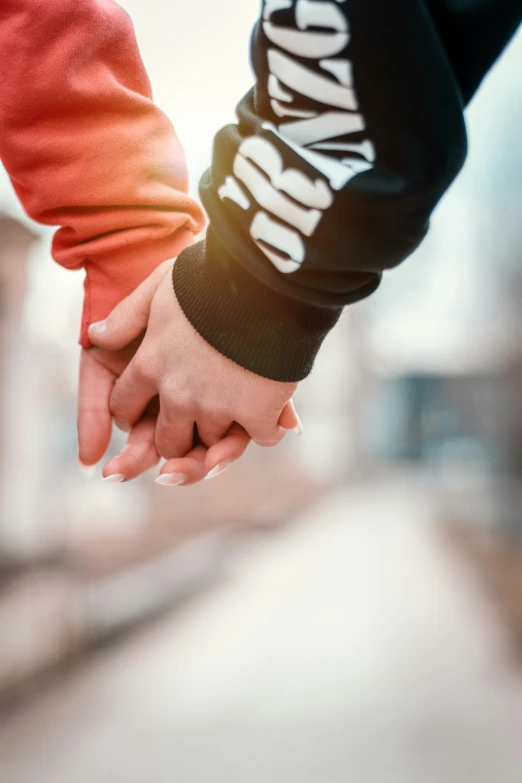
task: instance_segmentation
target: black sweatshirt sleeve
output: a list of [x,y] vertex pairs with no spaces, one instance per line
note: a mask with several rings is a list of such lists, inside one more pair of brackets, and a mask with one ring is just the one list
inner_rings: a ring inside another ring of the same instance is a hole
[[460,169],[467,153],[463,108],[521,19],[521,1],[503,0],[324,0],[265,0],[252,40],[252,59],[257,83],[238,105],[238,124],[226,127],[216,136],[212,166],[203,178],[199,189],[210,220],[206,241],[184,251],[175,264],[173,278],[176,295],[186,316],[207,341],[226,356],[255,373],[281,381],[297,381],[308,375],[323,338],[336,322],[344,306],[364,298],[378,287],[383,271],[396,266],[417,248],[427,231],[431,212]]

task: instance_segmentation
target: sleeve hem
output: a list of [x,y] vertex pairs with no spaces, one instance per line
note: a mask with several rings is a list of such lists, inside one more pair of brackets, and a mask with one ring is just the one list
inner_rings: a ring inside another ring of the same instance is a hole
[[79,343],[86,349],[92,345],[88,333],[89,325],[106,318],[118,303],[131,293],[162,263],[169,259],[173,259],[195,240],[190,229],[183,229],[170,236],[148,243],[120,249],[94,259],[86,258],[83,263],[86,271],[84,286],[84,302]]
[[342,312],[342,307],[318,306],[289,298],[265,286],[235,262],[217,238],[210,227],[206,239],[183,252],[174,264],[173,279],[175,293],[183,312],[201,336],[220,353],[253,373],[280,382],[298,382],[310,373],[317,353],[325,337],[337,322]]

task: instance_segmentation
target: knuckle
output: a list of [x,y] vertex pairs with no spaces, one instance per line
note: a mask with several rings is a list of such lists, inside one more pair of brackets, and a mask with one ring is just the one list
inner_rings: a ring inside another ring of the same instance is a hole
[[139,324],[144,320],[144,312],[140,300],[131,294],[128,298],[124,299],[120,304],[120,316],[123,321],[130,321]]
[[140,379],[148,383],[152,383],[155,378],[155,372],[154,363],[151,356],[145,351],[138,351],[134,359],[134,371]]
[[190,390],[184,387],[180,387],[178,383],[167,381],[162,384],[160,393],[161,398],[167,410],[171,416],[183,416],[195,414],[198,410],[198,406]]
[[271,431],[268,429],[258,429],[254,431],[253,439],[256,444],[260,446],[265,448],[269,448],[274,446],[278,444],[280,440],[280,436],[278,432]]

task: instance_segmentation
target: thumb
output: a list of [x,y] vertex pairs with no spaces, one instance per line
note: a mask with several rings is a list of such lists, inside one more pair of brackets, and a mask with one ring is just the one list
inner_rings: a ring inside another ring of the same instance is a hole
[[172,261],[166,261],[159,266],[129,295],[116,306],[105,320],[92,324],[89,328],[88,332],[91,342],[98,347],[109,350],[120,350],[139,337],[146,328],[148,322],[151,304],[156,291]]
[[302,424],[294,405],[293,400],[289,400],[286,404],[282,411],[278,422],[279,426],[285,429],[294,431],[296,434],[301,435],[303,430]]

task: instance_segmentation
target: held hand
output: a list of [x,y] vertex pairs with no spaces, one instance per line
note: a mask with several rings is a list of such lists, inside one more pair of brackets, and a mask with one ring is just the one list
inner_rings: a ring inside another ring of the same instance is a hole
[[[217,476],[243,455],[251,440],[243,428],[235,422],[221,441],[209,448],[201,444],[194,447],[183,457],[169,460],[163,466],[156,483],[166,486],[184,486]],[[103,469],[105,480],[114,483],[128,481],[137,477],[147,469],[156,465],[160,458],[155,446],[156,416],[146,415],[132,428],[128,443],[119,455],[108,462]],[[287,403],[279,422],[286,429],[295,424],[296,416],[292,403]]]
[[[95,465],[103,456],[109,445],[112,431],[112,418],[109,401],[114,384],[128,364],[139,345],[137,341],[124,350],[112,352],[97,348],[85,349],[81,353],[78,417],[79,459],[85,465]],[[241,426],[233,425],[226,437],[210,449],[200,445],[181,458],[167,462],[162,469],[161,476],[156,480],[159,484],[170,485],[193,484],[204,478],[215,476],[243,454],[251,440]],[[148,408],[147,413],[132,429],[129,435],[128,443],[119,455],[108,462],[103,471],[104,480],[114,483],[134,479],[157,464],[160,458],[154,444],[157,415],[157,398]]]
[[111,313],[107,320],[91,327],[90,336],[93,343],[105,351],[121,351],[147,331],[134,356],[115,384],[111,395],[110,408],[117,423],[127,430],[141,419],[151,401],[159,394],[160,410],[154,434],[154,446],[159,454],[169,460],[177,460],[193,450],[194,424],[202,441],[208,449],[205,459],[205,470],[211,470],[218,465],[211,465],[212,450],[231,430],[233,423],[239,424],[259,445],[276,445],[290,428],[300,432],[300,423],[290,400],[297,384],[280,383],[260,377],[240,367],[214,350],[194,329],[185,317],[174,295],[171,278],[172,264],[171,260],[162,265]]
[[[127,352],[109,352],[95,348],[82,351],[80,378],[80,390],[78,415],[79,459],[85,465],[94,465],[102,458],[110,443],[112,427],[112,418],[109,407],[109,398],[115,381],[128,362]],[[250,440],[243,428],[235,424],[221,441],[210,449],[200,445],[194,448],[184,457],[166,462],[156,483],[171,486],[194,484],[203,479],[216,476],[244,453]],[[127,444],[118,456],[110,460],[102,470],[105,481],[116,483],[132,480],[156,465],[161,460],[154,443],[157,417],[151,405],[147,414],[131,430]]]

